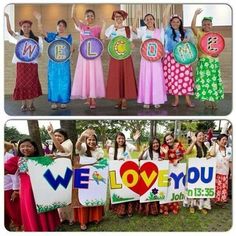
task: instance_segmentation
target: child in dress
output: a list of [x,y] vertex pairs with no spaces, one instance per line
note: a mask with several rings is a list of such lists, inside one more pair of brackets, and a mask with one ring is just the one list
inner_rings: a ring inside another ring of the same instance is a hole
[[[154,105],[155,108],[159,108],[160,104],[164,104],[167,100],[166,91],[163,72],[163,68],[161,60],[159,61],[148,61],[141,57],[139,77],[138,99],[138,103],[143,103],[145,108],[150,108],[150,105]],[[136,29],[134,25],[133,29],[137,34],[138,38],[141,38],[143,43],[146,39],[154,38],[159,40],[162,42],[165,40],[161,38],[162,33],[162,29],[155,28],[155,19],[152,14],[148,14],[143,18],[146,26]]]
[[[89,99],[89,105],[90,109],[96,108],[95,98],[101,98],[105,97],[105,88],[104,81],[102,64],[100,56],[93,60],[85,59],[79,52],[74,78],[71,95],[71,99]],[[72,7],[72,18],[75,24],[75,28],[80,32],[80,44],[84,40],[91,37],[95,37],[100,39],[101,30],[102,30],[100,26],[94,24],[95,16],[95,12],[89,8],[85,12],[85,22],[87,23],[82,23],[82,21],[77,19],[75,11],[75,4]]]
[[4,164],[5,174],[14,174],[18,172],[20,180],[20,204],[21,212],[23,227],[24,231],[55,231],[58,226],[59,226],[60,222],[57,210],[54,210],[38,214],[36,208],[35,200],[34,199],[33,192],[27,165],[27,158],[31,157],[35,157],[39,156],[38,148],[36,143],[30,139],[24,139],[19,142],[18,147],[18,155],[11,158]]
[[[65,109],[70,101],[71,91],[71,78],[70,59],[64,62],[59,63],[49,59],[48,64],[48,101],[52,103],[51,105],[51,109],[56,110],[59,106],[61,109]],[[51,43],[56,40],[63,39],[72,46],[72,36],[66,32],[67,25],[66,20],[62,19],[57,22],[57,32],[51,32],[43,33],[43,27],[41,21],[41,13],[35,12],[34,14],[38,22],[38,27],[41,34],[44,38],[46,42]],[[72,47],[70,51],[73,51]]]
[[[127,58],[122,60],[118,60],[111,57],[110,59],[108,77],[106,91],[106,98],[113,99],[118,101],[114,108],[119,109],[123,110],[127,109],[127,99],[137,99],[137,89],[135,76],[133,63],[131,55]],[[105,32],[105,36],[110,39],[112,39],[117,36],[121,35],[126,37],[130,40],[132,40],[132,31],[129,26],[124,26],[123,21],[127,18],[128,14],[122,10],[115,10],[112,15],[112,19],[116,23],[107,28]]]
[[[16,80],[15,87],[13,95],[13,99],[22,101],[21,111],[26,112],[27,110],[31,111],[35,110],[34,102],[34,98],[38,97],[42,95],[41,85],[39,80],[38,71],[38,58],[30,62],[24,62],[17,58],[15,54],[14,55],[12,62],[16,64]],[[34,35],[31,29],[32,23],[30,20],[23,20],[18,23],[21,28],[20,33],[15,33],[11,28],[9,16],[6,12],[5,14],[7,25],[7,29],[10,35],[12,36],[19,42],[20,40],[30,38],[39,43],[40,53],[42,53],[43,45],[42,38]]]
[[202,20],[202,25],[201,29],[197,29],[196,25],[196,21],[197,17],[202,11],[202,9],[197,9],[194,15],[192,20],[191,27],[193,32],[197,38],[198,42],[198,49],[199,53],[198,55],[199,57],[196,69],[195,90],[195,97],[199,100],[204,101],[205,105],[213,109],[217,109],[216,103],[224,98],[224,89],[221,76],[220,65],[218,56],[213,57],[204,53],[201,49],[199,45],[201,38],[207,33],[211,32],[212,28],[212,17],[204,17]]
[[165,10],[163,18],[163,24],[165,28],[165,48],[166,54],[163,60],[163,67],[166,86],[168,94],[174,95],[174,101],[172,104],[173,107],[177,107],[179,104],[179,96],[185,96],[186,105],[191,108],[195,106],[190,99],[190,95],[193,95],[194,82],[193,78],[192,67],[191,65],[183,65],[178,63],[175,59],[173,55],[173,51],[178,42],[185,42],[189,41],[190,33],[183,28],[183,24],[181,16],[176,15],[172,15],[168,23],[167,17],[170,10],[170,4]]

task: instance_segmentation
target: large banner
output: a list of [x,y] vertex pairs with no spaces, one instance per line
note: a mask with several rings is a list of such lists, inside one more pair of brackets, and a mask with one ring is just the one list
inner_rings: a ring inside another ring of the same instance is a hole
[[214,198],[215,196],[215,187],[216,165],[216,158],[212,158],[208,159],[204,158],[189,158],[188,167],[187,188],[187,194],[188,198]]
[[74,188],[78,188],[78,199],[81,205],[86,206],[96,206],[105,205],[106,203],[107,195],[108,173],[108,163],[107,159],[101,159],[100,161],[92,165],[83,166],[83,167],[74,170]]
[[138,160],[119,161],[115,160],[116,161],[110,161],[109,164],[109,175],[110,187],[111,203],[114,204],[139,200],[139,188],[138,184],[139,180],[139,167]]
[[27,162],[29,174],[33,190],[34,198],[35,198],[36,208],[38,213],[50,211],[54,209],[60,208],[65,206],[71,203],[72,185],[72,177],[73,173],[72,169],[71,160],[68,158],[59,158],[53,159],[49,157],[41,156],[43,157],[37,157],[29,158]]
[[180,163],[176,166],[175,166],[172,164],[169,165],[169,182],[168,193],[166,199],[162,201],[160,201],[160,204],[168,203],[171,202],[182,201],[184,200],[185,192],[186,171],[186,163]]
[[140,170],[139,187],[140,201],[141,203],[148,202],[163,200],[166,198],[168,185],[168,177],[169,161],[153,161],[141,160],[140,163],[140,167],[139,172]]

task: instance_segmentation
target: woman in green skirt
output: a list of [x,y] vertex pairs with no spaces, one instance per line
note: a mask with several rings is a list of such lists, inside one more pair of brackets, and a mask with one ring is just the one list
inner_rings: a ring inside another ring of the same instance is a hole
[[220,67],[218,55],[213,57],[213,56],[208,55],[202,51],[199,45],[202,37],[207,33],[211,32],[212,26],[212,17],[204,17],[202,21],[202,25],[201,29],[196,29],[196,19],[198,15],[202,12],[202,9],[197,9],[193,17],[191,25],[193,32],[197,38],[198,44],[199,58],[196,69],[195,84],[195,98],[204,102],[206,106],[213,109],[217,109],[216,102],[224,98],[224,89],[221,77]]

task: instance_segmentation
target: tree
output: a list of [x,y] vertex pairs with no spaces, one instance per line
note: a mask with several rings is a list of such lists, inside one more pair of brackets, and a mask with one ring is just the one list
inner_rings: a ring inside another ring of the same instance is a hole
[[43,155],[44,153],[42,148],[42,144],[40,134],[38,120],[28,120],[27,122],[28,126],[29,134],[32,140],[34,140],[38,145],[40,155]]
[[51,139],[50,138],[50,137],[45,126],[43,126],[43,127],[39,129],[41,139],[43,143],[47,140]]
[[16,141],[16,142],[24,138],[29,137],[28,135],[19,133],[19,131],[14,127],[9,127],[5,125],[4,132],[4,137],[6,141]]

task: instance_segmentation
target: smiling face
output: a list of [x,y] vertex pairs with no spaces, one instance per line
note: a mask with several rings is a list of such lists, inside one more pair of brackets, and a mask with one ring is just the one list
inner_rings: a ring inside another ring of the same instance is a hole
[[172,135],[168,135],[165,137],[165,141],[168,146],[171,147],[174,145],[174,137],[173,139]]
[[22,154],[26,157],[33,155],[35,151],[35,147],[28,141],[24,141],[26,142],[21,143],[19,149]]
[[196,137],[197,142],[200,142],[201,143],[205,141],[205,136],[203,132],[199,132]]
[[123,147],[125,143],[125,137],[121,135],[118,135],[116,139],[116,141],[118,145],[118,147]]
[[25,35],[28,35],[29,34],[31,29],[31,25],[28,23],[23,23],[23,26],[22,24],[21,29]]
[[181,24],[181,22],[179,18],[174,18],[170,21],[170,25],[171,25],[173,29],[178,30]]
[[65,141],[65,137],[60,133],[59,132],[55,132],[54,135],[56,139],[60,144],[64,142]]
[[144,18],[144,21],[148,28],[153,28],[155,24],[155,21],[153,17],[154,16],[148,15]]
[[61,34],[65,33],[66,29],[66,27],[64,23],[60,22],[57,26],[57,32]]
[[92,11],[88,11],[87,13],[86,11],[85,18],[85,22],[86,20],[88,24],[90,24],[94,23],[95,17],[94,13]]
[[152,150],[157,151],[159,149],[160,145],[159,141],[155,139],[152,144]]
[[212,28],[212,22],[209,20],[203,20],[202,23],[202,30],[205,32],[210,32]]
[[225,137],[222,137],[219,141],[218,139],[218,143],[220,147],[225,147],[227,145],[227,141],[228,141],[227,137],[223,136]]
[[88,136],[88,138],[86,139],[86,143],[89,148],[91,149],[95,149],[97,145],[97,141],[94,135],[92,135]]
[[115,18],[115,23],[118,24],[118,25],[123,23],[124,19],[122,15],[118,13],[115,13],[114,20]]

